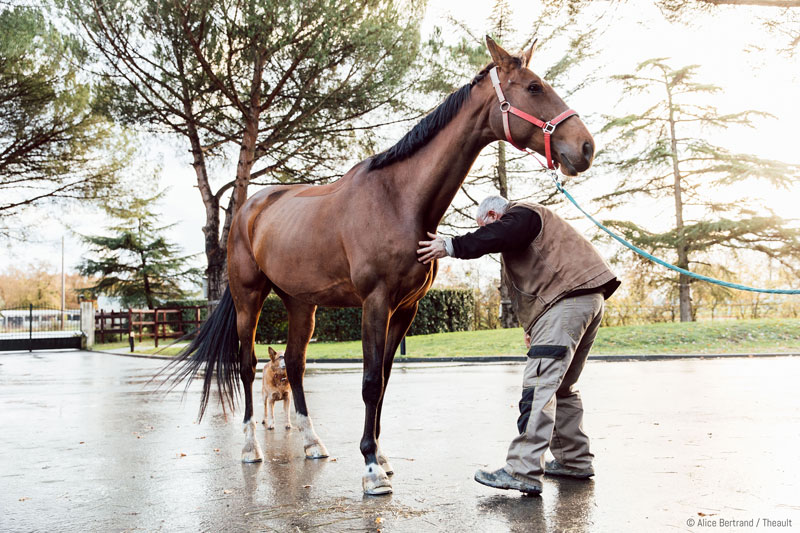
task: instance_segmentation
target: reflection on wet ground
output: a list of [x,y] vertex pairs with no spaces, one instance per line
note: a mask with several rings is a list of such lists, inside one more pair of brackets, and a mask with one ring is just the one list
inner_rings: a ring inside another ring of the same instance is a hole
[[594,481],[546,480],[542,497],[533,498],[483,487],[471,480],[476,468],[501,466],[514,431],[522,367],[518,365],[406,366],[394,370],[384,407],[382,445],[395,469],[393,496],[365,497],[361,493],[362,460],[358,448],[363,420],[359,371],[308,370],[305,386],[315,426],[332,455],[324,461],[305,460],[297,431],[258,429],[265,461],[247,466],[238,461],[243,439],[239,414],[227,420],[215,407],[201,424],[195,424],[200,384],[193,384],[184,399],[179,392],[154,396],[144,389],[162,362],[85,352],[0,355],[0,531],[412,531],[694,531],[702,520],[792,520],[792,527],[800,527],[800,423],[799,358],[588,363],[580,386],[587,411],[586,428],[592,439],[597,475]]

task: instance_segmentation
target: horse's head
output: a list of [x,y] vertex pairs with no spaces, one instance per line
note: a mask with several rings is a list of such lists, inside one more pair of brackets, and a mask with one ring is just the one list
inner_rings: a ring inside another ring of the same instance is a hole
[[487,36],[486,42],[494,63],[494,73],[490,69],[485,91],[491,92],[490,101],[489,127],[497,138],[508,140],[521,149],[530,148],[552,160],[553,166],[560,167],[562,174],[573,176],[586,170],[591,166],[595,151],[593,138],[577,115],[572,112],[550,85],[528,68],[536,43],[519,57],[512,56]]

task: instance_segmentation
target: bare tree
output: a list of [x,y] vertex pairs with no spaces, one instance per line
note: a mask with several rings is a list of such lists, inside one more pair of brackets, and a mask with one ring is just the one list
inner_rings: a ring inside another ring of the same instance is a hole
[[[206,214],[205,245],[209,299],[218,299],[225,286],[225,251],[232,217],[247,197],[250,183],[320,182],[336,177],[344,161],[361,147],[354,139],[369,113],[382,108],[401,108],[406,73],[415,60],[419,45],[420,5],[416,2],[404,3],[402,9],[393,2],[344,0],[281,1],[231,0],[168,1],[140,0],[133,3],[114,0],[72,0],[72,11],[105,61],[109,74],[130,100],[118,103],[117,112],[134,122],[179,135],[187,142]],[[207,162],[233,146],[238,150],[236,173],[214,189]],[[223,219],[219,216],[226,197]]]

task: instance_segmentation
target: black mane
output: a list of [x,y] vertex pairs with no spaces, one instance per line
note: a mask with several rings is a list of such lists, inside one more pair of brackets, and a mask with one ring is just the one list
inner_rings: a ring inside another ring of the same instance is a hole
[[[490,69],[494,67],[494,63],[490,63],[475,76],[472,81],[450,94],[443,103],[426,116],[410,131],[393,146],[387,150],[372,157],[369,161],[369,170],[380,169],[407,158],[427,143],[443,128],[452,120],[469,97],[472,87],[486,77]],[[516,59],[521,65],[521,60]]]

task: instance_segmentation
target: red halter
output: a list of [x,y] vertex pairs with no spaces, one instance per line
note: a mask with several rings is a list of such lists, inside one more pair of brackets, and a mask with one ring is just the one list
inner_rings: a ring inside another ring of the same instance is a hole
[[497,71],[497,67],[493,67],[490,71],[490,77],[494,88],[498,97],[503,118],[503,125],[507,141],[521,151],[529,152],[527,149],[519,146],[513,141],[509,125],[509,112],[541,128],[544,133],[544,140],[545,156],[547,160],[547,168],[553,170],[557,168],[557,164],[553,160],[551,156],[551,148],[550,137],[558,125],[573,115],[577,116],[577,112],[571,109],[568,109],[549,121],[545,122],[514,107],[507,101],[503,93]]

